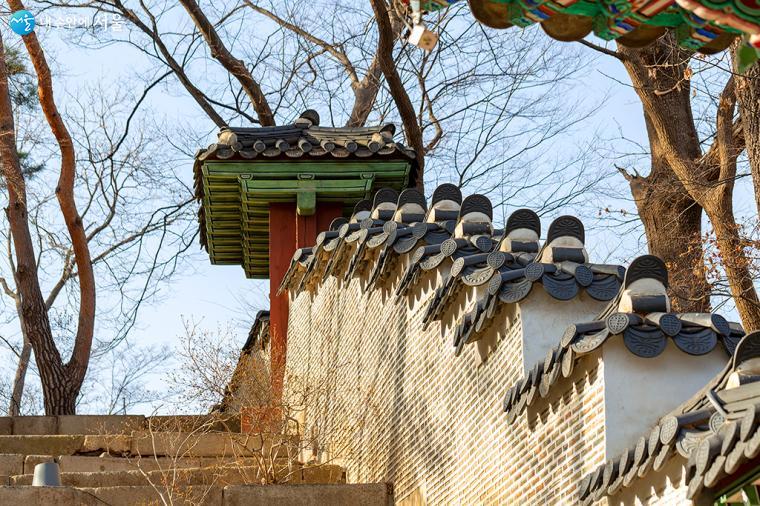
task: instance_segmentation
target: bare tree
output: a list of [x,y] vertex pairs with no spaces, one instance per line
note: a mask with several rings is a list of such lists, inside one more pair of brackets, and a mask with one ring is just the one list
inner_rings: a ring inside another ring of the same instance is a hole
[[760,140],[760,92],[760,66],[756,63],[742,74],[735,75],[735,90],[744,138],[744,143],[752,177],[757,211],[760,216]]
[[153,406],[166,400],[170,396],[169,392],[161,392],[149,386],[150,380],[156,381],[171,363],[174,353],[168,346],[146,345],[148,346],[129,346],[128,350],[116,348],[98,358],[93,364],[94,371],[89,376],[82,389],[82,394],[78,400],[78,410],[93,409],[98,413],[111,414],[128,414],[132,409]]
[[[208,119],[208,124],[194,125],[196,143],[212,128],[240,122],[266,125],[287,121],[317,102],[327,124],[361,126],[368,122],[395,121],[402,124],[407,143],[414,147],[426,179],[456,179],[462,185],[498,196],[501,206],[535,205],[548,214],[577,200],[608,173],[584,170],[592,153],[587,149],[561,153],[548,147],[595,111],[595,104],[568,103],[562,93],[580,76],[580,51],[563,47],[534,32],[511,38],[482,30],[472,19],[463,4],[430,17],[430,26],[441,34],[440,45],[427,54],[403,40],[409,14],[402,2],[376,1],[361,3],[345,0],[328,3],[333,15],[325,17],[326,1],[218,3],[184,0],[180,2],[111,0],[63,1],[44,0],[37,3],[55,12],[85,11],[92,16],[118,16],[127,24],[126,32],[118,33],[82,27],[70,43],[96,48],[116,43],[145,56],[148,62],[146,93],[156,82],[182,90]],[[107,189],[108,197],[87,198],[88,192],[103,193],[98,181],[111,179],[111,171],[136,155],[123,141],[130,125],[110,131],[102,149],[91,151],[86,115],[66,120],[76,130],[81,163],[92,170],[93,177],[81,176],[82,197],[91,202],[82,213],[92,233],[101,223],[116,223],[132,206],[107,208],[109,202],[121,203],[122,193]],[[163,237],[167,220],[184,224],[180,207],[175,214],[161,207],[144,233],[129,241],[111,232],[97,232],[90,242],[95,268],[105,264],[111,272],[110,259],[132,278],[134,274],[123,262],[124,256],[108,254],[108,243],[117,245],[116,252],[144,247],[143,236]],[[73,254],[58,237],[45,244],[71,267],[66,287],[80,284]],[[190,154],[173,137],[164,135],[164,147],[179,157]],[[45,238],[53,227],[46,225],[40,235]],[[140,271],[145,277],[164,268]],[[114,280],[110,288],[123,286]],[[56,314],[68,317],[70,310]],[[97,120],[110,123],[105,115]],[[177,241],[180,252],[185,243]]]
[[641,101],[648,134],[651,165],[650,174],[646,176],[620,169],[629,183],[646,231],[651,252],[664,258],[672,269],[677,309],[706,311],[710,304],[711,288],[706,277],[705,252],[701,227],[702,211],[706,214],[713,230],[722,268],[743,323],[749,329],[760,328],[760,307],[750,268],[750,261],[733,212],[733,192],[737,178],[739,156],[746,148],[751,152],[759,141],[746,134],[743,120],[747,115],[743,112],[736,118],[736,78],[728,68],[716,85],[720,91],[710,95],[713,119],[695,115],[692,83],[694,54],[678,47],[673,34],[667,34],[646,48],[632,49],[619,46],[617,52],[585,43],[621,61],[630,76],[633,87]]
[[[429,21],[441,35],[441,44],[429,54],[403,41],[410,11],[401,2],[384,0],[365,4],[343,1],[329,2],[330,20],[323,16],[328,3],[302,1],[269,3],[247,1],[231,5],[181,1],[184,13],[164,2],[142,2],[133,6],[124,1],[94,0],[85,2],[45,0],[43,4],[56,8],[89,10],[94,15],[118,15],[128,21],[134,30],[126,38],[100,32],[88,33],[88,44],[127,43],[146,53],[170,69],[177,81],[196,101],[216,124],[219,113],[228,115],[225,123],[241,119],[266,125],[279,118],[285,122],[316,102],[328,110],[330,123],[360,126],[369,121],[400,120],[408,143],[417,150],[419,164],[434,164],[433,171],[442,175],[443,164],[475,165],[492,150],[484,147],[489,137],[501,139],[507,124],[523,122],[502,149],[520,146],[505,157],[505,163],[518,160],[586,117],[592,107],[571,112],[576,103],[547,114],[546,100],[556,98],[563,85],[577,77],[580,53],[563,51],[545,38],[527,35],[511,41],[480,29],[463,5],[439,13]],[[194,67],[208,59],[218,65],[219,72],[194,73]],[[461,179],[462,185],[482,180],[487,170]],[[193,30],[185,29],[183,23],[189,17]],[[543,124],[549,134],[535,135]],[[479,134],[481,143],[467,142]],[[524,96],[536,92],[538,98],[531,100]],[[204,89],[216,90],[212,98]],[[460,130],[466,120],[469,131]]]
[[214,332],[204,328],[199,323],[191,320],[183,320],[185,332],[179,336],[179,342],[175,350],[177,361],[177,367],[167,374],[167,380],[176,399],[176,405],[184,407],[188,412],[209,411],[223,399],[241,355],[239,339],[236,332],[230,327],[217,328]]
[[[95,339],[94,354],[98,356],[114,348],[130,331],[144,302],[155,298],[158,287],[174,274],[180,257],[190,246],[197,231],[191,205],[190,190],[168,170],[172,162],[163,155],[164,145],[145,123],[135,126],[131,124],[134,119],[145,120],[138,113],[138,108],[150,86],[135,99],[122,91],[111,93],[101,88],[83,90],[84,98],[73,97],[74,112],[65,114],[67,121],[73,128],[75,142],[83,155],[76,161],[82,169],[77,176],[77,188],[83,203],[83,217],[88,220],[87,241],[93,252],[92,260],[98,286],[110,294],[98,315],[99,337]],[[52,207],[48,178],[44,174],[31,185],[29,203],[33,236],[37,245],[38,266],[43,284],[49,291],[44,301],[60,337],[74,335],[69,315],[74,314],[78,301],[77,293],[70,289],[78,284],[78,271],[73,261],[73,250],[63,237]],[[15,415],[21,402],[25,375],[31,352],[30,342],[25,339],[20,355],[14,383],[14,392],[9,412]],[[12,282],[4,282],[5,293],[18,305],[22,299]],[[16,261],[10,249],[6,260],[10,271]],[[63,349],[67,352],[70,340],[61,339]],[[122,124],[115,118],[126,118]]]
[[[97,314],[99,334],[85,350],[82,345],[80,300],[91,293],[81,287],[89,282],[77,263],[77,252],[56,204],[56,184],[42,168],[50,160],[43,154],[60,145],[55,137],[46,138],[35,123],[25,130],[18,127],[17,152],[25,155],[20,159],[28,226],[35,251],[29,258],[35,263],[37,283],[47,294],[43,300],[59,355],[78,353],[64,374],[76,384],[86,369],[80,363],[90,356],[93,343],[95,356],[108,352],[126,336],[134,324],[141,306],[156,295],[158,286],[174,274],[180,257],[190,246],[197,231],[193,215],[191,191],[169,169],[173,162],[166,156],[162,139],[149,131],[152,125],[139,115],[139,108],[149,92],[169,75],[165,72],[146,84],[142,92],[131,93],[120,89],[112,93],[102,88],[82,90],[83,96],[71,98],[74,112],[55,113],[57,129],[66,123],[73,127],[64,145],[68,142],[81,154],[74,160],[79,169],[74,175],[74,189],[80,202],[86,244],[92,256],[88,264],[95,274],[97,286],[111,293]],[[12,300],[15,315],[6,318],[6,322],[20,325],[22,343],[18,348],[8,343],[18,359],[9,406],[10,415],[19,415],[27,370],[34,345],[25,323],[24,292],[18,276],[20,263],[13,228],[1,232],[7,243],[5,272],[0,278],[4,294]],[[10,92],[16,118],[23,120],[37,115],[33,107],[28,112],[18,101],[22,87],[12,79]],[[12,75],[23,74],[23,62],[14,56],[10,59]],[[64,394],[76,400],[75,386]],[[41,375],[43,384],[52,380]]]
[[[8,188],[9,200],[7,214],[16,255],[15,282],[21,297],[21,323],[27,338],[34,349],[42,380],[46,411],[52,414],[74,413],[76,397],[86,374],[92,342],[95,312],[95,286],[90,254],[82,221],[77,210],[74,196],[75,160],[72,140],[61,118],[54,100],[50,71],[36,36],[32,32],[23,39],[37,74],[40,105],[60,148],[61,166],[56,194],[71,242],[76,266],[79,273],[80,301],[77,334],[70,360],[64,363],[54,340],[46,306],[41,291],[29,223],[26,187],[17,152],[14,127],[13,112],[8,84],[8,75],[3,52],[0,67],[0,151],[2,155],[2,171]],[[14,11],[23,9],[21,2],[13,0],[8,3]]]

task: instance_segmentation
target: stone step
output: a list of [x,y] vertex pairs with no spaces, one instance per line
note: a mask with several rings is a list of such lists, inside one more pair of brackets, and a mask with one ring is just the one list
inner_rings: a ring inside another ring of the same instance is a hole
[[84,447],[85,436],[55,435],[46,435],[42,436],[32,435],[0,436],[0,453],[5,454],[40,455],[72,455],[77,453]]
[[[170,469],[159,471],[132,470],[128,471],[81,473],[61,472],[62,485],[80,488],[95,488],[121,486],[169,486],[173,487],[247,485],[267,483],[345,483],[345,473],[343,467],[332,465],[325,465],[304,467],[300,465],[273,465],[263,462],[256,466],[247,466]],[[33,473],[9,477],[9,485],[14,486],[32,485]]]
[[171,432],[229,432],[240,433],[241,427],[240,416],[196,415],[174,415],[169,416],[157,415],[145,418],[144,430]]
[[316,485],[300,484],[292,485],[248,486],[232,486],[224,488],[223,499],[223,506],[231,506],[271,505],[284,506],[339,505],[385,506],[394,506],[394,496],[393,485],[388,483],[373,483],[371,484],[338,484]]
[[[32,474],[35,466],[45,462],[57,462],[62,472],[94,472],[138,470],[149,471],[170,469],[241,466],[248,467],[258,465],[262,461],[262,457],[187,457],[183,458],[163,457],[129,457],[62,455],[56,457],[51,455],[0,454],[0,484],[4,483],[2,477],[26,474]],[[286,465],[294,460],[287,458],[273,458],[265,457],[267,462],[272,462],[277,466]]]
[[[50,459],[59,463],[62,472],[90,472],[127,471],[139,469],[146,471],[164,470],[169,469],[242,466],[247,467],[258,465],[260,459],[249,457],[188,457],[182,458],[160,457],[121,457],[103,456],[99,457],[83,456],[71,456],[65,455]],[[15,473],[9,472],[4,474],[12,475],[17,474],[30,474],[33,467],[25,467],[24,473],[19,472]],[[286,465],[291,459],[284,458],[274,460],[277,465]]]
[[[195,486],[261,484],[265,476],[264,470],[258,467],[239,467],[235,468],[191,468],[144,472],[139,470],[85,473],[75,473],[65,472],[61,473],[61,485],[79,488],[98,488],[102,487],[159,485],[164,486]],[[288,481],[290,475],[300,475],[300,468],[295,467],[290,469],[286,467],[271,472],[275,477],[282,481]],[[32,485],[33,474],[11,476],[9,482],[10,486]]]
[[310,485],[306,484],[286,485],[209,487],[199,486],[173,488],[145,486],[129,486],[90,488],[50,487],[0,487],[0,504],[53,504],[57,506],[101,506],[105,503],[111,506],[156,505],[160,504],[214,506],[244,506],[266,504],[275,504],[280,506],[334,505],[390,506],[394,504],[393,486],[385,483],[371,484],[344,484]]
[[298,448],[299,438],[295,436],[248,434],[203,433],[205,434],[164,432],[146,433],[132,435],[130,454],[134,456],[206,457],[245,457],[261,455],[283,458],[289,457],[295,459],[298,455]]
[[41,455],[76,455],[81,454],[98,455],[105,452],[114,455],[186,457],[245,457],[263,455],[281,458],[296,458],[298,451],[298,437],[292,436],[222,433],[143,432],[139,432],[128,435],[54,435],[0,436],[0,454]]
[[[154,506],[170,504],[174,506],[223,506],[223,487],[214,486],[186,487],[173,488],[146,486],[119,486],[115,487],[87,488],[75,489],[97,499],[97,504],[103,506],[104,502],[107,506]],[[254,504],[252,503],[238,503],[242,504]]]
[[128,433],[135,431],[206,432],[240,432],[240,415],[223,416],[215,415],[146,416],[139,415],[73,415],[71,416],[40,416],[0,417],[0,435],[87,435]]
[[24,473],[24,455],[18,454],[0,454],[0,476],[9,476]]
[[27,505],[84,506],[104,506],[103,501],[85,491],[75,489],[66,487],[32,487],[28,486],[20,487],[14,487],[2,486],[0,489],[0,504],[5,505]]

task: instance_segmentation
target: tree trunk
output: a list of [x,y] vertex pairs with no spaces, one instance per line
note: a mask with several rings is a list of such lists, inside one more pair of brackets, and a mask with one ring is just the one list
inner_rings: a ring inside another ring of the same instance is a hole
[[261,126],[271,126],[275,125],[274,115],[264,94],[259,84],[253,77],[244,62],[234,57],[224,44],[213,26],[195,0],[180,0],[179,2],[186,10],[206,42],[211,52],[212,57],[216,59],[228,72],[238,80],[257,114]]
[[8,412],[8,416],[20,416],[20,412],[25,383],[25,379],[32,350],[31,343],[25,338],[13,382],[10,404]]
[[[676,312],[706,312],[710,310],[710,288],[707,282],[703,256],[701,220],[703,209],[689,194],[670,166],[661,138],[652,123],[650,112],[645,105],[644,114],[650,147],[651,165],[650,173],[647,177],[627,176],[639,215],[644,225],[650,253],[661,257],[668,267],[671,301]],[[618,52],[625,58],[624,64],[635,84],[640,76],[647,76],[653,89],[669,89],[667,93],[652,96],[656,106],[672,118],[672,135],[676,136],[686,152],[696,159],[702,154],[692,115],[688,82],[679,87],[673,85],[680,80],[676,74],[684,71],[672,66],[688,60],[687,56],[669,46],[658,43],[651,47],[639,51],[640,58],[633,58],[635,50],[619,46]],[[658,72],[651,71],[654,65],[664,65]]]
[[[738,311],[745,327],[752,331],[760,322],[760,306],[749,269],[749,262],[744,253],[733,214],[732,197],[736,172],[736,159],[744,142],[737,139],[733,116],[735,105],[735,81],[730,77],[720,98],[716,120],[716,136],[710,150],[703,155],[699,142],[690,102],[690,83],[686,73],[691,53],[677,47],[673,34],[668,34],[650,46],[639,50],[619,48],[620,53],[633,85],[644,107],[651,139],[654,131],[653,154],[660,153],[674,175],[694,202],[702,206],[714,229],[726,276]],[[671,240],[684,246],[687,238],[671,235]]]
[[[16,271],[14,275],[21,300],[19,317],[23,330],[33,349],[41,379],[46,415],[75,414],[76,400],[87,370],[93,335],[95,308],[95,294],[94,277],[84,227],[76,209],[74,198],[75,162],[73,143],[55,105],[50,71],[35,34],[31,33],[23,38],[37,75],[40,104],[61,151],[61,171],[56,192],[63,217],[72,242],[79,278],[80,295],[78,327],[71,359],[68,364],[64,365],[52,335],[47,306],[41,292],[33,242],[29,226],[26,186],[17,151],[14,121],[3,42],[0,35],[0,170],[7,184],[8,204],[6,211],[16,259]],[[24,7],[19,0],[8,0],[12,10],[20,10]]]
[[[13,381],[11,398],[7,416],[20,416],[20,412],[28,366],[31,355],[32,347],[27,335],[22,321],[21,324],[21,329],[23,337],[23,344]],[[20,298],[16,298],[16,308],[20,319],[22,314],[21,307]]]
[[382,71],[377,58],[375,58],[362,81],[354,85],[353,88],[355,99],[351,114],[346,125],[348,127],[363,127],[375,104],[377,96],[381,87]]
[[756,63],[745,72],[744,76],[736,75],[736,93],[749,163],[751,172],[758,215],[760,215],[760,64]]
[[424,192],[424,149],[422,132],[412,103],[397,69],[393,54],[396,37],[391,19],[391,14],[385,0],[370,0],[373,9],[378,30],[377,58],[392,98],[401,118],[407,141],[415,151],[418,169],[416,186],[419,190]]
[[[72,353],[68,362],[64,366],[52,337],[47,315],[47,307],[44,301],[41,310],[44,314],[47,331],[44,335],[45,347],[39,350],[35,340],[30,338],[41,375],[44,392],[47,388],[50,394],[46,396],[46,406],[50,402],[54,412],[47,414],[74,414],[76,400],[88,368],[93,338],[96,303],[96,288],[87,235],[76,205],[74,190],[76,175],[76,159],[72,139],[55,103],[51,72],[36,34],[32,32],[22,38],[37,75],[39,103],[61,153],[61,165],[56,195],[71,243],[78,274],[79,293],[77,330]],[[24,10],[23,3],[19,0],[7,0],[12,10]],[[46,372],[40,365],[40,361],[55,360],[55,365],[46,364]],[[35,279],[37,292],[40,283]],[[45,380],[54,382],[46,385]],[[28,222],[25,229],[28,235]]]
[[702,208],[693,201],[685,192],[682,185],[669,181],[663,182],[661,178],[669,176],[666,170],[657,169],[648,177],[629,176],[630,188],[646,233],[649,253],[662,258],[668,267],[672,309],[677,312],[708,312],[710,308],[710,288],[706,278],[702,253],[701,226]]
[[717,245],[737,311],[741,316],[744,328],[748,331],[760,330],[760,302],[750,274],[749,261],[740,238],[733,214],[732,197],[729,191],[721,195],[716,195],[710,203],[705,205],[715,232]]

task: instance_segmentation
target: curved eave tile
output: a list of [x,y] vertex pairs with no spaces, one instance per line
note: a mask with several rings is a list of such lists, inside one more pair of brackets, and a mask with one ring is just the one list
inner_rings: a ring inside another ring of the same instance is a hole
[[[582,504],[590,504],[607,496],[613,496],[649,473],[661,470],[669,458],[677,453],[685,459],[685,480],[688,486],[687,499],[696,499],[703,491],[720,489],[748,462],[755,461],[760,453],[760,389],[757,377],[751,376],[748,382],[732,388],[726,388],[726,380],[735,368],[732,363],[690,402],[687,409],[679,409],[661,418],[648,435],[640,437],[634,448],[625,451],[584,477],[579,484],[579,493]],[[744,349],[751,355],[744,356],[744,360],[760,357],[760,335],[754,334],[746,338],[755,341]]]
[[[488,295],[480,302],[471,315],[460,323],[459,335],[469,335],[481,332],[489,327],[489,321],[495,313],[495,304],[514,304],[526,299],[532,291],[535,284],[541,284],[546,293],[556,300],[564,301],[573,299],[584,291],[595,300],[608,301],[614,299],[620,289],[625,269],[615,265],[577,264],[568,262],[561,268],[554,264],[531,263],[527,265],[515,262],[504,264],[492,274],[489,283]],[[449,299],[450,295],[442,293],[434,300],[437,305],[444,305],[445,299]],[[443,314],[444,307],[436,307],[428,318],[433,319]],[[453,288],[451,295],[455,294]]]
[[[731,332],[727,335],[718,334],[713,328],[696,326],[692,314],[686,327],[676,313],[658,313],[644,317],[627,313],[615,313],[606,319],[569,326],[557,346],[548,352],[545,361],[536,365],[529,375],[525,376],[509,389],[505,397],[503,407],[510,423],[539,398],[546,398],[555,384],[562,378],[571,377],[578,359],[599,349],[610,339],[623,339],[626,348],[635,355],[644,358],[653,358],[662,353],[671,339],[682,352],[694,355],[710,353],[721,341],[724,350],[735,349],[739,331]],[[458,330],[457,335],[466,336],[466,330]]]

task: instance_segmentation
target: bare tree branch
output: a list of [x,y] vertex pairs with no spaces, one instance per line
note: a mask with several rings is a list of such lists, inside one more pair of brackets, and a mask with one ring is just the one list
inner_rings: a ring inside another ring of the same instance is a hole
[[274,116],[267,100],[259,84],[253,77],[243,62],[232,55],[219,36],[212,24],[194,0],[178,0],[185,8],[206,41],[213,57],[222,64],[225,69],[237,79],[249,97],[262,126],[271,126],[275,124]]

